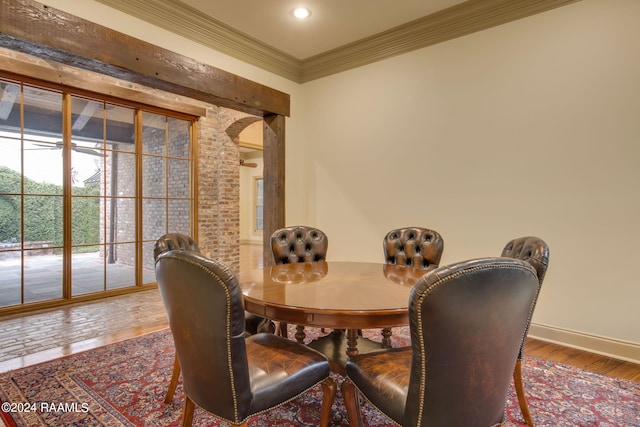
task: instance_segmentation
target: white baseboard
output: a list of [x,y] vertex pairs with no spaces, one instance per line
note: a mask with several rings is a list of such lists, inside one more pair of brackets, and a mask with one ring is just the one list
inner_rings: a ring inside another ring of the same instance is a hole
[[536,339],[586,351],[633,363],[640,364],[640,344],[599,336],[587,334],[580,332],[532,323],[529,330],[528,336]]

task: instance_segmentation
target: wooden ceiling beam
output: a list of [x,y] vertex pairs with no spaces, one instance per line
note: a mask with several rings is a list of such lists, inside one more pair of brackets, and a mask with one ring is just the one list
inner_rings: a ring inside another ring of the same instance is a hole
[[217,105],[259,116],[273,114],[290,116],[290,96],[287,94],[148,43],[31,0],[0,0],[0,46],[71,66],[99,73]]

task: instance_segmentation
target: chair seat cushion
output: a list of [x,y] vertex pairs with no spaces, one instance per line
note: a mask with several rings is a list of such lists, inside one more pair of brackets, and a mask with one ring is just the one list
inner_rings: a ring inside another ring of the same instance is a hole
[[253,397],[251,412],[255,413],[276,406],[285,401],[295,397],[310,388],[309,384],[315,385],[321,382],[329,376],[330,372],[326,357],[320,353],[302,344],[269,333],[260,333],[246,338],[246,346],[251,390]]
[[412,355],[411,347],[402,347],[370,352],[353,357],[346,363],[346,373],[354,384],[371,403],[399,425],[403,423],[405,405],[408,389],[410,374]]

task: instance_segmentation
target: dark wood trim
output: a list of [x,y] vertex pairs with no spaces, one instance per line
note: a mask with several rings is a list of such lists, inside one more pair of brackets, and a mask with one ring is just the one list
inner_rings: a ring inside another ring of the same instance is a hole
[[290,96],[287,94],[148,43],[30,0],[0,0],[0,46],[44,59],[95,72],[206,102],[259,116],[274,114],[286,116],[290,115]]
[[264,148],[263,155],[264,168],[263,175],[264,181],[263,234],[263,259],[266,266],[274,264],[270,242],[270,237],[274,231],[285,226],[286,222],[285,211],[285,117],[280,115],[268,115],[264,117],[263,134],[263,144]]

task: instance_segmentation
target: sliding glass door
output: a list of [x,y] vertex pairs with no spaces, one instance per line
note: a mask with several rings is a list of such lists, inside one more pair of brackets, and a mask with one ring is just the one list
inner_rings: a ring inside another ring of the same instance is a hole
[[125,101],[101,99],[53,87],[0,78],[0,270],[0,309],[72,299],[79,296],[105,294],[154,282],[152,246],[158,237],[169,231],[192,234],[193,202],[193,171],[192,141],[194,118],[136,105]]

